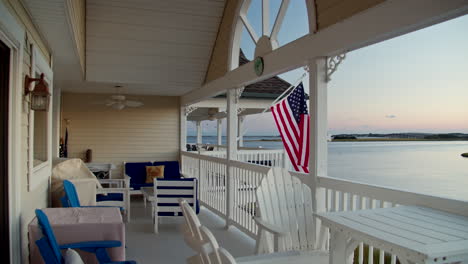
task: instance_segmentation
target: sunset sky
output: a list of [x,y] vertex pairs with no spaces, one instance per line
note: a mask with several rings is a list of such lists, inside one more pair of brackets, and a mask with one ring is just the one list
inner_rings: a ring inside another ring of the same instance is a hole
[[[330,134],[347,133],[426,132],[461,132],[468,133],[468,14],[462,17],[348,53],[345,60],[334,74],[328,85],[328,121]],[[302,36],[308,31],[305,10],[302,1],[292,1],[279,36],[280,46]],[[249,116],[246,121],[247,135],[278,135],[271,113],[267,112],[261,116]],[[253,1],[248,17],[259,35],[260,33],[260,1]],[[252,58],[254,47],[247,34],[244,32],[241,46],[248,58]],[[215,122],[204,121],[203,135],[215,135]],[[293,83],[304,71],[300,69],[280,76]],[[278,8],[278,1],[271,1],[271,18]],[[195,126],[190,121],[188,135],[194,135]],[[308,92],[308,77],[303,84]]]

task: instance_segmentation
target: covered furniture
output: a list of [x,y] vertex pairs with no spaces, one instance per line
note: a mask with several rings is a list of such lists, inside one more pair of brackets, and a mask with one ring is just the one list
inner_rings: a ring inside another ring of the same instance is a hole
[[[256,196],[260,217],[255,218],[258,228],[257,242],[256,249],[257,253],[268,252],[266,253],[296,250],[307,251],[315,251],[315,231],[312,197],[312,193],[311,188],[301,182],[299,178],[290,175],[288,169],[276,168],[272,168],[262,180],[256,191]],[[321,255],[323,252],[316,251]]]
[[134,189],[131,192],[131,194],[141,194],[141,187],[152,187],[154,182],[146,183],[146,166],[164,166],[164,179],[179,179],[183,177],[180,171],[179,161],[149,161],[147,162],[124,162],[124,175],[129,178],[130,187]]
[[[117,208],[104,208],[47,208],[40,210],[46,215],[58,245],[71,244],[87,241],[102,241],[107,240],[118,241],[120,244],[106,250],[107,253],[112,261],[125,261],[125,227],[120,212]],[[34,218],[28,226],[30,261],[31,264],[37,264],[44,263],[38,248],[35,242],[44,236],[38,222],[38,218]],[[98,263],[94,254],[89,252],[79,251],[81,257],[85,263]]]
[[[89,207],[93,206],[100,207],[115,207],[119,208],[126,217],[127,223],[129,219],[128,217],[126,208],[130,208],[130,204],[126,204],[122,201],[116,201],[113,203],[108,203],[111,205],[103,205],[103,202],[100,202],[95,205],[87,206],[81,205],[78,193],[73,182],[68,180],[64,180],[63,182],[65,193],[64,197],[61,198],[62,206],[65,207]],[[112,192],[111,188],[103,188],[103,190]],[[128,190],[124,190],[125,194],[124,195],[128,196]],[[95,186],[89,186],[93,189],[96,190]],[[119,191],[121,190],[116,190]]]
[[[52,184],[51,188],[52,198],[52,203],[53,207],[58,207],[63,206],[60,199],[64,197],[63,180],[69,180],[73,182],[77,190],[80,203],[83,206],[99,205],[104,206],[116,206],[124,208],[125,211],[126,221],[130,220],[130,178],[120,179],[97,179],[95,175],[91,172],[83,161],[79,159],[68,159],[58,164],[53,168],[52,175]],[[111,188],[104,188],[101,184],[106,184],[113,187]],[[92,194],[96,192],[96,196]]]

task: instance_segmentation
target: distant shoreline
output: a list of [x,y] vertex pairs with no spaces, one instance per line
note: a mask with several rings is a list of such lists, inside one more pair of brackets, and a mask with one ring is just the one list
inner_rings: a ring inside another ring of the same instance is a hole
[[[359,138],[357,139],[334,139],[330,141],[333,142],[386,142],[405,141],[468,141],[468,140],[464,139],[426,139],[404,138]],[[283,140],[279,139],[253,139],[245,140],[244,138],[244,142],[280,142]]]
[[430,139],[410,138],[359,138],[357,139],[334,139],[330,141],[333,142],[381,142],[389,141],[387,142],[402,141],[468,141],[467,139]]

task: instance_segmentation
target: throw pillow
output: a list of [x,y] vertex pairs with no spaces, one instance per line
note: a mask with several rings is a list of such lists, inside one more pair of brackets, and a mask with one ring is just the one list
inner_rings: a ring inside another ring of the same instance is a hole
[[64,263],[67,264],[84,264],[84,263],[80,256],[75,250],[71,249],[67,249],[64,256]]
[[164,178],[164,165],[160,165],[162,166],[146,166],[146,183],[153,183],[155,177],[156,178]]

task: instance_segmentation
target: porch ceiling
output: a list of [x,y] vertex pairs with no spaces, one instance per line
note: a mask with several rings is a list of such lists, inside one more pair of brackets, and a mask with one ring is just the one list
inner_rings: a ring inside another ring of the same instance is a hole
[[[224,6],[224,0],[200,0],[196,1],[188,0],[157,1],[147,0],[125,1],[113,0],[87,0],[86,29],[86,76],[87,82],[121,84],[127,87],[127,93],[138,94],[148,94],[181,95],[201,86],[205,76]],[[92,85],[93,92],[107,92],[110,87],[96,85]],[[71,85],[67,90],[73,90],[76,85]]]

